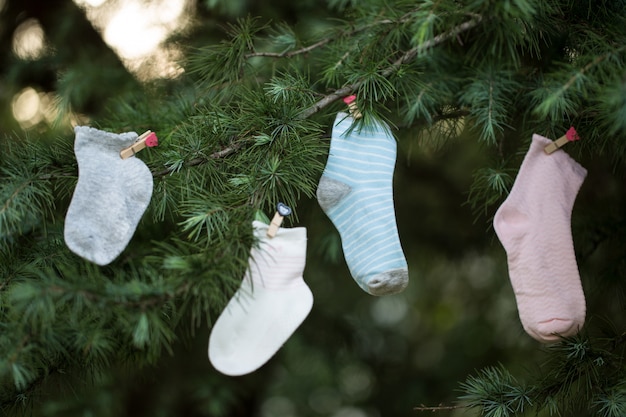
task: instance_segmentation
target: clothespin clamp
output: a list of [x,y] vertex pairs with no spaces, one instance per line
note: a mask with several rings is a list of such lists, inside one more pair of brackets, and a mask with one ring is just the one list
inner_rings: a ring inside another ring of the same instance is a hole
[[120,152],[120,156],[123,160],[135,155],[138,152],[146,147],[154,147],[158,145],[158,139],[155,133],[149,130],[138,137],[136,141],[130,146],[121,150]]
[[356,104],[356,95],[351,95],[349,96],[344,98],[343,100],[346,105],[348,105],[350,113],[354,119],[358,119],[362,117],[362,115]]
[[580,140],[580,138],[576,131],[574,127],[570,127],[566,134],[545,147],[544,150],[546,154],[550,154],[554,152],[560,148],[567,143],[573,141]]
[[277,205],[277,210],[273,218],[267,231],[267,237],[273,238],[276,234],[284,218],[284,217],[288,216],[292,213],[292,209],[280,201]]

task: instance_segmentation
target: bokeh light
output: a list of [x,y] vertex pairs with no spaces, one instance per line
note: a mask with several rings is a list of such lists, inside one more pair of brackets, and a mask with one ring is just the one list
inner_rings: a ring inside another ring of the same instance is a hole
[[39,58],[42,56],[45,49],[45,39],[44,30],[37,19],[32,18],[28,19],[18,26],[13,35],[13,51],[18,58],[28,60],[34,60]]
[[264,401],[261,407],[261,417],[296,417],[295,410],[295,406],[292,401],[288,398],[281,396],[274,396],[270,397]]
[[13,116],[23,129],[29,129],[42,123],[54,124],[59,116],[59,109],[57,105],[57,99],[55,95],[51,93],[46,93],[40,92],[31,87],[27,87],[14,95],[12,102],[12,110]]
[[147,10],[138,3],[125,5],[117,11],[112,19],[108,22],[104,31],[104,40],[116,50],[120,57],[131,59],[140,57],[148,54],[158,47],[167,35],[167,29],[162,25],[156,24],[153,20],[153,14],[149,8]]
[[99,7],[104,4],[108,0],[74,0],[76,4],[80,6]]
[[14,96],[12,104],[12,109],[14,117],[23,127],[31,127],[39,122],[44,118],[40,110],[40,106],[41,102],[37,91],[31,87],[27,87]]
[[390,327],[395,325],[405,318],[408,312],[408,306],[406,300],[401,296],[396,296],[394,297],[378,298],[371,304],[371,315],[377,324]]
[[157,0],[147,3],[137,0],[127,0],[123,2],[115,2],[104,0],[73,0],[79,5],[85,9],[87,17],[101,34],[105,42],[115,51],[129,71],[136,75],[139,79],[146,80],[158,78],[174,78],[182,74],[183,68],[177,63],[182,53],[172,45],[166,45],[165,42],[172,33],[182,31],[188,26],[190,21],[191,0]]

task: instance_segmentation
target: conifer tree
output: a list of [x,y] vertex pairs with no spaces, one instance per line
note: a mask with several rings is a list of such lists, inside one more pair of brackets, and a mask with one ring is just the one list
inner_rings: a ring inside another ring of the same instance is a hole
[[[160,145],[137,154],[149,167],[155,184],[151,202],[131,243],[117,260],[101,268],[69,252],[63,238],[64,218],[78,180],[72,132],[4,134],[0,143],[0,376],[0,400],[4,409],[22,411],[38,401],[37,394],[69,373],[98,380],[113,364],[156,365],[175,349],[181,334],[194,334],[214,321],[242,280],[253,239],[251,221],[274,213],[277,202],[284,202],[295,211],[285,222],[289,227],[307,219],[306,202],[313,200],[328,150],[329,125],[337,112],[345,110],[342,98],[355,93],[362,116],[357,127],[381,120],[392,125],[400,146],[450,148],[472,140],[486,163],[465,175],[472,178],[464,208],[472,211],[483,232],[496,239],[490,221],[510,190],[533,132],[556,140],[573,125],[582,139],[563,148],[590,172],[574,208],[572,226],[576,256],[587,299],[587,323],[577,335],[546,346],[542,363],[528,364],[526,372],[491,363],[459,382],[456,402],[432,407],[415,397],[415,413],[470,408],[487,417],[545,415],[620,417],[626,415],[625,321],[626,273],[624,262],[626,216],[623,210],[626,146],[626,2],[569,0],[365,1],[328,0],[329,13],[341,18],[325,20],[323,31],[299,33],[293,24],[248,15],[224,24],[223,40],[186,48],[185,74],[179,79],[133,89],[111,98],[92,124],[107,132],[157,131]],[[57,93],[70,98],[72,84],[60,82]]]

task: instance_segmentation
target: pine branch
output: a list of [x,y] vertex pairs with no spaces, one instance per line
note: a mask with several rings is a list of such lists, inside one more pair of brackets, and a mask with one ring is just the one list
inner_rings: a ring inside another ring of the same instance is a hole
[[[381,71],[381,77],[386,78],[396,71],[404,64],[408,63],[421,53],[463,33],[477,26],[483,20],[479,15],[474,18],[428,40],[407,51],[401,56]],[[298,120],[307,119],[339,99],[351,94],[364,84],[364,79],[338,89],[331,93],[326,95],[300,113]],[[245,58],[260,56],[279,58],[286,58],[305,53],[334,41],[337,37],[329,37],[307,47],[294,51],[281,53],[259,52],[246,53]],[[228,156],[238,151],[245,145],[241,142],[231,144],[211,154],[207,157],[200,157],[192,159],[183,165],[193,167],[203,164],[211,159],[220,159]],[[374,26],[385,24],[395,24],[408,22],[411,11],[397,20],[385,19],[348,32],[348,36],[356,34]],[[153,177],[163,177],[180,169],[180,164],[157,171],[153,171]],[[70,176],[66,173],[56,174],[49,173],[41,175],[40,179],[50,180]]]
[[[561,85],[554,92],[547,94],[543,97],[540,95],[545,92],[538,90],[533,93],[537,98],[534,113],[541,117],[546,117],[550,115],[552,119],[557,120],[567,114],[573,112],[575,108],[571,100],[565,95],[578,81],[583,80],[583,85],[586,76],[592,69],[611,57],[626,50],[626,45],[623,45],[618,48],[597,56],[583,67],[579,69],[572,75]],[[599,81],[598,87],[604,84]]]
[[243,56],[247,59],[257,57],[288,58],[307,53],[340,39],[344,39],[365,31],[377,26],[391,24],[402,24],[411,20],[410,17],[417,9],[413,9],[405,14],[397,20],[385,19],[369,24],[363,26],[350,31],[344,31],[334,36],[325,38],[309,46],[296,50],[283,52],[279,53],[262,51],[260,52],[252,52]]
[[[417,55],[454,37],[477,26],[483,19],[479,17],[474,18],[455,27],[449,31],[441,34],[407,51],[399,58],[381,72],[382,77],[387,77],[399,69],[399,67],[415,58]],[[364,81],[358,81],[349,85],[336,90],[332,93],[327,95],[305,110],[301,113],[300,118],[304,119],[310,117],[337,100],[353,93],[362,85]]]
[[382,75],[386,77],[395,71],[402,65],[410,61],[417,56],[417,55],[454,37],[477,26],[483,19],[479,16],[476,17],[453,28],[449,31],[441,34],[409,50],[400,58],[382,72]]

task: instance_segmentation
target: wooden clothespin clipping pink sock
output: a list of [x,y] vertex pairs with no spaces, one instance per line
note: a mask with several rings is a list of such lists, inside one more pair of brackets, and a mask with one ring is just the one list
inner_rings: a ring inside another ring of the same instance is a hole
[[273,238],[276,234],[282,223],[284,217],[289,216],[292,212],[291,208],[280,201],[277,205],[277,210],[274,216],[266,233],[268,237]]
[[155,133],[149,130],[138,137],[136,141],[130,146],[120,151],[120,156],[122,159],[126,159],[134,155],[141,150],[147,147],[153,147],[158,146],[158,139]]
[[510,280],[513,288],[521,322],[526,332],[536,340],[546,343],[558,342],[561,338],[575,335],[585,324],[586,305],[575,253],[571,224],[571,214],[579,190],[588,172],[565,152],[554,152],[549,156],[545,149],[553,145],[554,141],[534,133],[530,146],[522,163],[514,183],[507,197],[495,214],[493,222],[494,229],[506,252]]
[[574,141],[580,140],[580,138],[576,131],[574,127],[570,127],[566,134],[545,147],[544,150],[546,154],[551,154],[563,146],[567,143]]
[[362,117],[362,115],[356,104],[356,95],[351,95],[343,99],[344,103],[348,105],[351,116],[355,119],[358,119]]

